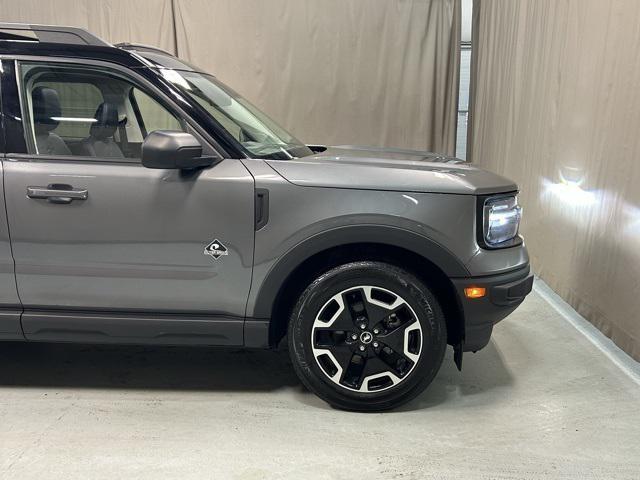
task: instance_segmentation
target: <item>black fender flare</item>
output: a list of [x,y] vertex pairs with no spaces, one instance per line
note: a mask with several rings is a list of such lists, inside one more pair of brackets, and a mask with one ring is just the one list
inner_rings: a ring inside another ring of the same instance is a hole
[[327,230],[312,236],[299,243],[288,251],[278,260],[267,274],[258,291],[251,317],[255,319],[270,319],[274,303],[281,288],[289,276],[297,267],[317,253],[339,246],[361,243],[372,243],[395,246],[405,249],[421,256],[431,262],[449,277],[460,277],[469,276],[469,272],[461,261],[445,247],[425,236],[403,228],[381,225],[348,225]]

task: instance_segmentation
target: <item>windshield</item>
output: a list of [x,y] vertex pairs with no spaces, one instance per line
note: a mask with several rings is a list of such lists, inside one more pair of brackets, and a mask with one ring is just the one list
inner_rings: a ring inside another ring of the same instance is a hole
[[251,104],[232,90],[219,82],[211,75],[189,71],[161,69],[161,74],[176,87],[196,101],[234,138],[247,150],[252,157],[270,159],[288,159],[301,157],[314,154],[311,150]]

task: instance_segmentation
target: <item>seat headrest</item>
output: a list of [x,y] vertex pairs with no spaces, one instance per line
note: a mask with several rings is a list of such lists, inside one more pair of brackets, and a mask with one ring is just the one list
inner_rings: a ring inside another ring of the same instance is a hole
[[61,109],[58,94],[55,89],[47,87],[35,87],[32,92],[32,101],[33,107],[34,125],[37,132],[47,132],[56,128],[59,122],[51,117],[61,117]]
[[90,126],[90,136],[101,141],[113,136],[116,130],[118,125],[118,113],[117,108],[115,105],[104,102],[97,108],[94,117],[97,121]]

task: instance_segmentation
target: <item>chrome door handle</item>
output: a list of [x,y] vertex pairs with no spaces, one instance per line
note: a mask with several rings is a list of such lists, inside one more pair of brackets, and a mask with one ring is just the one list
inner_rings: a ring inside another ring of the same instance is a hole
[[74,189],[71,185],[63,184],[50,184],[45,187],[39,186],[27,187],[27,197],[34,199],[45,199],[51,203],[60,204],[68,204],[75,200],[86,200],[88,197],[88,189]]

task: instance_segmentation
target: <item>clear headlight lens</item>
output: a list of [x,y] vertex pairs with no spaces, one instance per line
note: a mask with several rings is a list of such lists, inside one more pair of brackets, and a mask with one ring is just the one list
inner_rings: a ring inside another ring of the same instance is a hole
[[503,197],[486,199],[484,206],[484,239],[488,246],[497,246],[514,238],[517,236],[522,213],[522,209],[518,204],[517,197],[515,195]]

